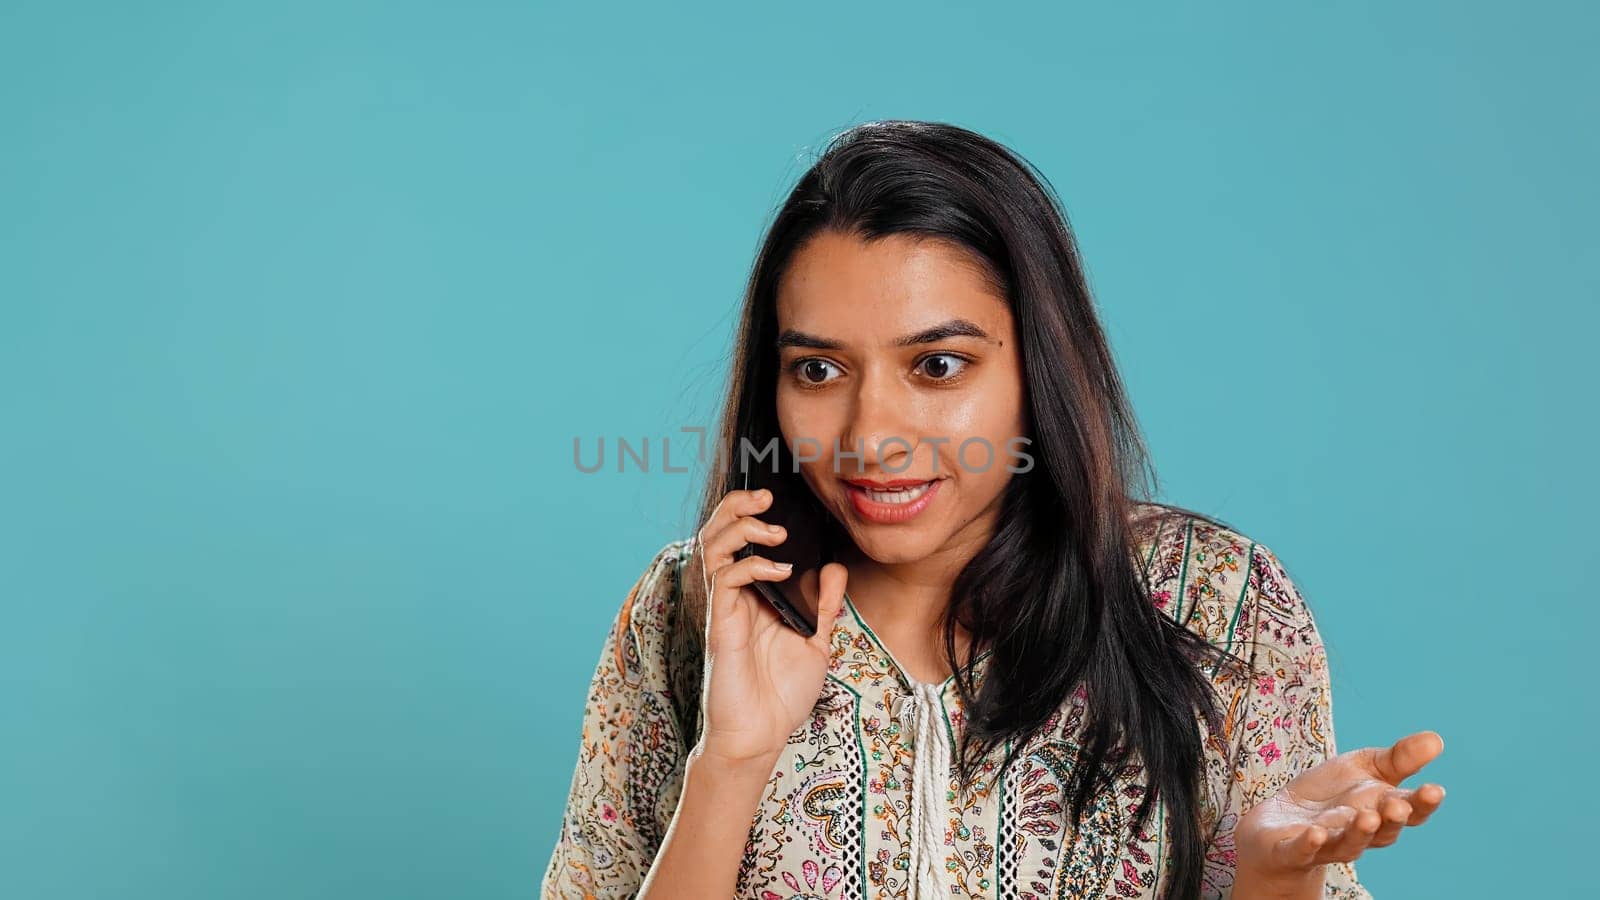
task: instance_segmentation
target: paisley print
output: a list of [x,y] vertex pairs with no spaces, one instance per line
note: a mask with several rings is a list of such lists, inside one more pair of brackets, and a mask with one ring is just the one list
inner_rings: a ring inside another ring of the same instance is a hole
[[1022,833],[1037,844],[1039,852],[1024,854],[1039,861],[1040,868],[1030,876],[1026,888],[1018,891],[1020,897],[1057,898],[1103,897],[1118,869],[1124,827],[1116,796],[1105,790],[1095,796],[1073,828],[1066,825],[1067,804],[1063,795],[1078,756],[1078,747],[1065,741],[1051,740],[1028,757],[1032,767],[1023,770],[1028,793],[1041,800],[1025,804],[1018,810],[1023,819]]
[[[1310,609],[1274,553],[1235,531],[1188,517],[1167,517],[1141,534],[1139,549],[1154,606],[1174,620],[1250,661],[1249,673],[1208,669],[1224,716],[1220,733],[1203,726],[1205,788],[1200,806],[1206,844],[1202,897],[1229,898],[1236,861],[1232,831],[1241,813],[1282,788],[1295,774],[1336,753],[1327,657]],[[916,728],[904,712],[913,683],[854,605],[849,602],[833,629],[830,667],[812,715],[792,735],[751,816],[751,829],[735,887],[739,900],[891,900],[908,896]],[[667,664],[667,629],[692,541],[680,539],[661,548],[625,599],[604,642],[585,705],[581,739],[559,834],[543,876],[542,897],[579,899],[635,897],[661,845],[681,794],[686,749],[692,742],[679,733]],[[1002,749],[985,761],[976,784],[960,791],[954,767],[944,774],[944,814],[929,838],[942,831],[940,877],[950,897],[1031,900],[1161,897],[1169,854],[1165,804],[1154,803],[1147,824],[1135,834],[1131,821],[1148,783],[1139,764],[1125,765],[1072,823],[1065,788],[1077,763],[1085,693],[1080,689],[1050,720],[1001,779]],[[1325,897],[1370,900],[1351,863],[1328,866]],[[938,686],[946,735],[957,746],[966,714],[952,678]],[[986,654],[974,663],[973,678],[982,680]]]

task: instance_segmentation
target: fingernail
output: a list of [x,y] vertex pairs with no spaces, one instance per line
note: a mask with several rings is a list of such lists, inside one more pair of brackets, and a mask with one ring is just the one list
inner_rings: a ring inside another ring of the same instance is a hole
[[774,567],[784,571],[788,571],[792,569],[793,564],[786,562],[773,562]]
[[774,524],[769,523],[766,527],[769,532],[775,533],[781,530],[781,526]]

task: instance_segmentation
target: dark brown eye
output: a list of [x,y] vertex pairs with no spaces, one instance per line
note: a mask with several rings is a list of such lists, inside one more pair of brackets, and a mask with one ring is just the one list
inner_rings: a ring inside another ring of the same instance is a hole
[[833,367],[831,363],[817,358],[807,358],[799,361],[791,366],[791,370],[804,386],[816,386],[825,384],[828,379],[828,370]]
[[922,366],[926,373],[937,380],[946,380],[959,373],[968,362],[959,357],[948,354],[935,354],[924,359]]

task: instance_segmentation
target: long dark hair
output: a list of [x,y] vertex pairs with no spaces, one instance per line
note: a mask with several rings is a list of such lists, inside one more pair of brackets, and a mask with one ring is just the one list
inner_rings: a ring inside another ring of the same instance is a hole
[[[861,124],[836,135],[776,213],[748,280],[710,477],[700,504],[698,524],[706,522],[725,493],[740,486],[736,455],[740,436],[752,436],[758,449],[780,434],[773,400],[777,385],[776,290],[782,272],[803,243],[826,229],[868,241],[898,233],[941,239],[966,248],[1010,306],[1020,344],[1033,470],[1013,475],[1003,495],[998,531],[957,577],[943,621],[943,645],[967,714],[957,762],[964,789],[985,757],[1009,740],[1001,775],[1080,686],[1087,701],[1081,755],[1068,785],[1073,821],[1134,753],[1147,770],[1150,784],[1134,816],[1133,829],[1142,830],[1157,799],[1165,800],[1173,830],[1172,898],[1198,898],[1205,850],[1199,813],[1203,744],[1197,710],[1216,733],[1222,731],[1216,696],[1200,664],[1246,665],[1154,605],[1145,571],[1134,553],[1140,536],[1172,517],[1189,516],[1227,528],[1226,522],[1150,498],[1159,484],[1093,304],[1066,215],[1048,180],[1023,158],[978,133],[945,123],[893,120]],[[672,624],[674,700],[685,741],[697,735],[705,602],[698,584],[686,584]],[[992,648],[980,689],[955,650],[957,620],[973,635],[972,656]],[[786,455],[780,473],[794,471]]]

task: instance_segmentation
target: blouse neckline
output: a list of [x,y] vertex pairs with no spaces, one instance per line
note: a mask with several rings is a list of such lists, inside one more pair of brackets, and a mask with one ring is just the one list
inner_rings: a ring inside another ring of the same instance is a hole
[[[920,681],[909,674],[862,616],[849,595],[848,590],[843,593],[844,604],[861,630],[890,664],[909,690],[920,688],[935,687],[940,695],[956,681],[955,672],[938,683]],[[986,661],[993,648],[989,647],[982,651],[972,662],[974,673]]]

